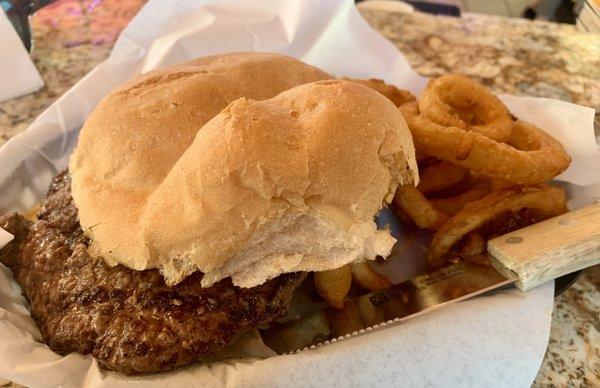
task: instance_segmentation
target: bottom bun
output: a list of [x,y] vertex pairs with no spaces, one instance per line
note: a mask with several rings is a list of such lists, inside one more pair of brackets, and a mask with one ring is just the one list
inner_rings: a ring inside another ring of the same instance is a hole
[[[341,214],[334,217],[324,211],[314,210],[304,213],[284,214],[259,232],[254,234],[242,250],[230,259],[223,267],[205,274],[202,280],[202,286],[207,287],[231,275],[233,283],[241,287],[253,287],[284,273],[304,271],[322,271],[340,267],[346,264],[374,259],[378,256],[387,257],[396,241],[387,231],[379,231],[373,221],[352,224],[350,220],[340,220]],[[334,222],[332,218],[338,218]]]

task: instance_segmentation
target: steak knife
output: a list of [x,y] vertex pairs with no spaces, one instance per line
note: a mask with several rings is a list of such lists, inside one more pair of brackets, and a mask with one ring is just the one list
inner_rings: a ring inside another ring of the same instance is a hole
[[385,289],[346,299],[342,309],[335,309],[322,302],[313,302],[307,297],[308,291],[297,293],[302,300],[293,302],[289,313],[261,332],[264,343],[279,354],[287,354],[321,346],[396,324],[454,303],[488,292],[515,285],[520,291],[526,291],[553,279],[600,263],[600,202],[489,240],[487,246],[491,266],[465,262],[455,263],[441,269],[392,286]]

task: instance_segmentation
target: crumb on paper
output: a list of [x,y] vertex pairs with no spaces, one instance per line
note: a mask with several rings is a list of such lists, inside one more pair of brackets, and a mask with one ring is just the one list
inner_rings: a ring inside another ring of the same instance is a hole
[[35,221],[37,218],[37,214],[41,208],[41,204],[39,203],[37,203],[31,208],[23,214],[24,218],[25,218],[30,221]]

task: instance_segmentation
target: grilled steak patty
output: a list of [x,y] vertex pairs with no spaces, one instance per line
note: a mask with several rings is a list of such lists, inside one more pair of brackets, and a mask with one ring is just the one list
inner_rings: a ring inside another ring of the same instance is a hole
[[65,354],[75,351],[85,354],[91,353],[103,367],[128,374],[164,371],[189,363],[227,344],[235,334],[244,329],[256,327],[285,313],[294,290],[304,278],[304,274],[286,274],[253,288],[245,289],[234,286],[228,278],[209,288],[200,287],[201,273],[194,273],[176,286],[168,287],[157,270],[134,271],[123,266],[110,267],[101,260],[87,254],[88,240],[83,234],[78,222],[77,211],[70,193],[70,176],[64,172],[54,178],[36,222],[29,222],[16,213],[8,214],[0,218],[0,226],[14,235],[16,239],[0,251],[0,262],[10,267],[31,305],[31,313],[49,347],[58,353]]

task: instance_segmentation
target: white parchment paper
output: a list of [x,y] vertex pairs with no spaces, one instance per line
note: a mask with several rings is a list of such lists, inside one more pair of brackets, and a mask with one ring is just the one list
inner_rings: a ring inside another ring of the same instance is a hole
[[0,249],[13,240],[14,236],[0,228]]
[[18,34],[5,13],[4,9],[0,6],[0,101],[3,101],[36,91],[44,85],[44,82],[32,61]]
[[[92,357],[73,353],[65,357],[56,354],[41,342],[40,335],[26,308],[26,303],[8,270],[0,265],[0,377],[29,386],[152,386],[161,387],[204,386],[308,386],[325,385],[348,386],[383,385],[424,386],[529,386],[538,369],[547,344],[553,301],[553,287],[550,283],[526,293],[510,290],[463,302],[405,323],[300,354],[265,358],[232,359],[224,362],[200,363],[168,373],[131,377],[101,370]],[[370,28],[357,12],[352,0],[245,1],[241,0],[150,0],[122,33],[108,59],[93,70],[46,111],[24,133],[9,140],[0,150],[0,214],[9,210],[26,210],[42,198],[53,175],[65,167],[76,141],[79,128],[100,99],[119,84],[142,72],[205,55],[237,51],[271,51],[291,55],[336,75],[361,78],[376,77],[419,94],[426,81],[410,69],[405,59],[392,45]],[[541,126],[562,141],[574,159],[573,165],[562,176],[575,205],[591,202],[600,192],[600,172],[590,166],[600,166],[600,153],[593,134],[593,110],[559,101],[503,96],[503,100],[517,116]],[[255,337],[243,341],[247,354],[266,355],[270,353]],[[411,275],[409,269],[392,277],[398,280]]]

